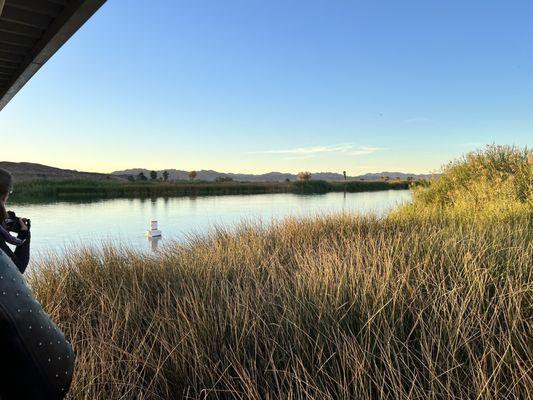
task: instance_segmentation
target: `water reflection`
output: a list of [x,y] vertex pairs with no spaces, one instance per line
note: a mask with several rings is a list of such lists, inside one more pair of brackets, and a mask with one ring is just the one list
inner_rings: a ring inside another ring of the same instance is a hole
[[[307,216],[346,211],[381,214],[403,202],[411,200],[410,191],[382,191],[361,193],[330,193],[322,195],[273,194],[162,198],[154,199],[118,199],[83,202],[61,202],[34,204],[10,204],[9,208],[14,210],[18,214],[32,219],[32,246],[35,251],[57,250],[62,251],[72,245],[100,245],[103,240],[147,251],[146,228],[151,220],[158,220],[164,229],[165,239],[181,241],[190,233],[204,234],[215,225],[231,227],[244,221],[261,221],[266,224],[273,220],[289,216]],[[159,241],[149,242],[149,248],[160,248]]]

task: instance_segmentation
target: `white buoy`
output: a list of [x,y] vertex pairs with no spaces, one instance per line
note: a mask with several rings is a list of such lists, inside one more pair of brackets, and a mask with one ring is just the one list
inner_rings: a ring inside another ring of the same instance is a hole
[[146,232],[146,236],[151,237],[149,238],[160,237],[162,236],[162,234],[161,230],[158,229],[158,221],[154,220],[153,219],[150,223],[150,229]]

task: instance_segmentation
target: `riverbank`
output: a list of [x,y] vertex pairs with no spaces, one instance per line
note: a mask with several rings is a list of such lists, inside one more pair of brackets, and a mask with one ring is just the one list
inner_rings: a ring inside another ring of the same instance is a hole
[[111,245],[101,250],[75,248],[65,256],[43,259],[29,281],[39,300],[71,340],[77,355],[77,368],[71,394],[72,399],[143,398],[194,398],[261,399],[268,398],[361,399],[528,398],[531,385],[530,316],[533,241],[532,210],[533,198],[531,153],[496,147],[484,153],[471,155],[446,167],[443,179],[415,192],[414,202],[384,217],[341,214],[315,218],[282,220],[268,227],[248,223],[235,230],[218,229],[206,236],[191,236],[186,243],[171,245],[156,257]]
[[286,193],[315,194],[333,192],[357,192],[387,190],[399,190],[409,188],[409,181],[353,181],[331,182],[314,180],[302,182],[173,182],[146,181],[142,182],[99,181],[83,180],[56,181],[38,180],[34,181],[17,183],[11,201],[90,199],[128,198],[143,198],[191,196]]

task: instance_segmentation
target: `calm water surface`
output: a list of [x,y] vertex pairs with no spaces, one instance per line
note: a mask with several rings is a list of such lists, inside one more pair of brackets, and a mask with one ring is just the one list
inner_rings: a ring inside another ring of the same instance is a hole
[[406,190],[354,193],[330,193],[322,195],[306,195],[284,194],[217,196],[191,198],[187,197],[148,199],[115,199],[81,203],[65,202],[57,202],[45,204],[9,204],[9,209],[13,209],[19,215],[32,219],[32,244],[33,254],[38,256],[50,250],[63,251],[70,246],[79,244],[97,246],[107,243],[125,244],[140,249],[150,250],[155,244],[144,237],[150,220],[158,220],[164,237],[158,242],[160,246],[175,240],[183,240],[188,234],[195,233],[205,234],[216,225],[232,227],[244,221],[260,221],[267,224],[274,220],[288,216],[308,216],[340,212],[373,212],[381,215],[396,206],[411,199],[411,193]]

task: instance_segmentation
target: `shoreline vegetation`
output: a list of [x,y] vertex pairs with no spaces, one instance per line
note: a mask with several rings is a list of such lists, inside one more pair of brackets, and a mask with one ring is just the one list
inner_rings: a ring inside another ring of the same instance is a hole
[[414,188],[414,201],[383,217],[342,214],[312,218],[282,220],[270,226],[247,224],[235,230],[216,229],[206,236],[192,236],[187,242],[170,245],[155,256],[120,247],[78,248],[61,257],[49,254],[29,277],[30,285],[46,310],[71,339],[78,358],[71,394],[72,399],[138,398],[153,399],[181,398],[200,399],[452,399],[529,399],[532,385],[531,321],[533,232],[533,154],[531,150],[502,146],[492,146],[446,165],[442,177],[425,187]]
[[171,182],[149,181],[137,182],[94,180],[70,180],[64,181],[37,180],[17,183],[16,189],[11,198],[15,202],[24,201],[86,199],[135,198],[166,197],[220,195],[257,194],[285,193],[308,194],[321,194],[331,192],[357,192],[387,190],[404,190],[409,188],[412,182],[398,180],[394,181],[337,181],[333,182],[317,180],[290,182],[205,182],[201,181],[191,182],[187,181]]

